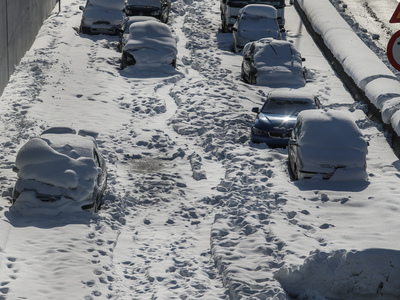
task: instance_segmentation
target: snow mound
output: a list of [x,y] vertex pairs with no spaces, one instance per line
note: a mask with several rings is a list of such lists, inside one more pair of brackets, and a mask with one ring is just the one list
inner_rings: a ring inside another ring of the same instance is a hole
[[305,299],[326,299],[335,300],[350,299],[354,300],[369,299],[380,299],[391,300],[397,299],[400,292],[400,285],[398,279],[400,276],[400,255],[399,251],[387,249],[368,249],[361,251],[351,251],[339,250],[328,253],[317,251],[311,254],[304,262],[303,266],[287,267],[281,268],[274,276],[281,284],[290,297]]

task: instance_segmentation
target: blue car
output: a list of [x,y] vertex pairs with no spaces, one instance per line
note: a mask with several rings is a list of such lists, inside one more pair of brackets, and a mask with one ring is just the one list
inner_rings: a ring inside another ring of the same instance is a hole
[[254,107],[251,112],[257,113],[256,119],[251,129],[251,141],[254,143],[265,143],[270,146],[281,147],[287,147],[292,130],[297,120],[297,115],[300,111],[312,109],[318,109],[322,107],[319,100],[316,96],[305,93],[301,93],[292,91],[280,91],[282,90],[270,93],[262,108]]

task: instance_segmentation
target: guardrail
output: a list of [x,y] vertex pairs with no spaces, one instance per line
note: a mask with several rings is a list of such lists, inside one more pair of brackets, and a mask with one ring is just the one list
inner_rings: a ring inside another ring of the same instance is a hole
[[1,0],[0,3],[0,95],[1,95],[10,77],[23,56],[33,43],[38,32],[44,21],[49,15],[55,7],[56,3],[62,0]]

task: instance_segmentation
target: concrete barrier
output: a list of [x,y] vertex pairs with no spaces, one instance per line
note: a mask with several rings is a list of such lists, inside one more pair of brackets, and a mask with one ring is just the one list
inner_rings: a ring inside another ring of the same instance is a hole
[[12,74],[27,50],[31,47],[40,28],[45,20],[53,10],[58,0],[2,0],[0,3],[0,95],[1,95],[9,79]]

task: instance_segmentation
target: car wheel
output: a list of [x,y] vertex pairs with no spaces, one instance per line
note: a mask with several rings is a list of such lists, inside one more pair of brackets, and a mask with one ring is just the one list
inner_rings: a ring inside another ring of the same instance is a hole
[[85,26],[81,26],[80,31],[81,33],[86,34],[90,34],[91,32],[90,27]]
[[234,51],[235,53],[239,53],[241,50],[238,48],[236,43],[234,43]]
[[291,168],[294,178],[295,181],[299,180],[299,178],[296,164],[294,163],[295,162],[291,163]]
[[225,19],[223,14],[221,14],[222,26],[222,31],[223,33],[227,33],[229,32],[228,27],[225,21],[223,20]]

